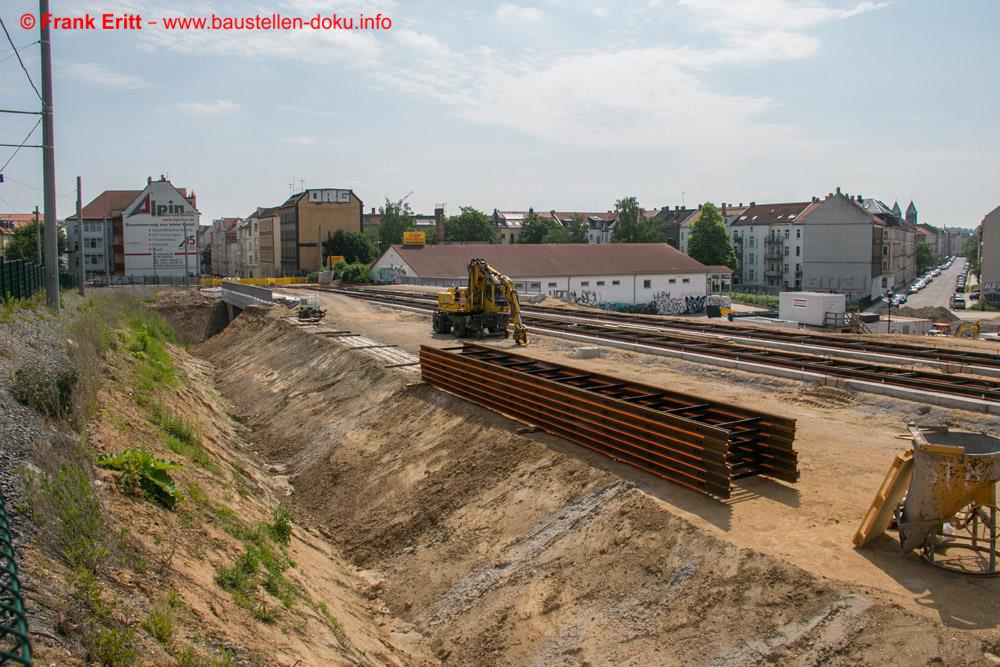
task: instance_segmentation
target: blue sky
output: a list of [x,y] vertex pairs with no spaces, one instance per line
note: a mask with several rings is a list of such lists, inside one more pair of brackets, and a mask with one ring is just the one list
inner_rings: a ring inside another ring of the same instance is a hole
[[[75,175],[84,177],[85,202],[104,189],[132,189],[161,174],[197,193],[203,217],[240,216],[285,200],[293,177],[308,187],[352,187],[369,207],[408,194],[416,210],[428,213],[435,204],[515,209],[608,210],[622,196],[635,194],[646,208],[703,202],[798,201],[834,190],[917,204],[924,223],[972,227],[1000,201],[999,53],[995,33],[1000,6],[995,0],[635,0],[544,0],[508,2],[261,0],[251,2],[160,0],[51,0],[54,15],[138,12],[147,20],[169,16],[322,15],[387,14],[393,28],[378,32],[169,32],[151,25],[141,31],[60,32],[53,35],[59,216],[72,214]],[[41,201],[41,162],[37,150],[24,149],[11,163],[0,186],[0,210],[28,211]],[[37,99],[5,43],[0,46],[0,108],[37,108]],[[4,0],[0,13],[18,46],[38,38],[20,27],[20,16],[38,9],[34,1]],[[35,119],[0,114],[0,142],[19,143]],[[23,49],[25,63],[38,83],[38,48]]]

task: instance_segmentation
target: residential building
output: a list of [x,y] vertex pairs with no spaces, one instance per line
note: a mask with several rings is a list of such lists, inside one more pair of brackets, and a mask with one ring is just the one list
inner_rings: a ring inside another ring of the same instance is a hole
[[803,274],[801,288],[812,292],[832,292],[845,294],[850,301],[878,298],[883,292],[882,280],[884,226],[856,200],[842,193],[839,188],[823,200],[814,202],[815,206],[801,222],[803,230],[802,259]]
[[259,249],[259,226],[255,213],[239,222],[237,228],[238,261],[237,274],[242,278],[255,278],[260,277],[258,247]]
[[258,208],[254,215],[257,226],[257,257],[259,277],[267,278],[280,277],[281,273],[280,252],[280,217],[274,208]]
[[646,217],[656,220],[666,242],[674,248],[680,249],[681,243],[681,230],[683,222],[696,213],[698,209],[690,209],[685,206],[674,206],[673,210],[669,205],[645,213]]
[[514,244],[518,243],[524,219],[531,213],[531,210],[525,211],[500,211],[495,209],[492,215],[491,220],[494,228],[497,234],[496,243],[501,244]]
[[981,294],[984,302],[995,306],[1000,304],[1000,205],[985,216],[980,226],[979,232],[980,236],[981,288]]
[[[0,257],[5,256],[5,249],[7,241],[13,234],[15,230],[21,227],[35,224],[35,213],[0,213]],[[44,223],[44,218],[43,214],[39,213],[38,218],[40,222]]]
[[238,262],[238,244],[237,229],[240,219],[234,217],[214,219],[212,223],[212,274],[217,276],[226,277],[238,276],[237,266]]
[[323,262],[322,243],[331,237],[336,231],[355,232],[362,231],[364,209],[362,200],[350,189],[308,189],[292,196],[273,210],[279,219],[280,235],[279,239],[281,274],[285,276],[303,275],[321,269]]
[[730,225],[731,234],[737,258],[737,268],[733,278],[734,289],[746,288],[773,293],[786,289],[802,289],[805,239],[804,221],[820,206],[815,197],[812,201],[768,204],[751,203]]
[[587,230],[587,242],[596,244],[605,243],[610,243],[614,228],[619,215],[613,211],[603,212],[591,212],[557,211],[553,210],[546,213],[538,213],[543,217],[548,217],[558,223],[565,228],[572,224],[576,220],[582,221]]
[[913,201],[911,200],[906,210],[904,221],[907,223],[914,226],[918,224],[918,212]]
[[704,266],[665,243],[637,244],[508,244],[464,244],[415,247],[391,246],[374,263],[372,273],[376,282],[422,282],[426,284],[464,284],[470,259],[480,257],[515,281],[520,291],[555,295],[581,304],[610,308],[621,305],[654,304],[658,312],[675,313],[702,311],[710,276],[720,274],[719,270]]
[[[184,275],[185,251],[193,255],[196,251],[194,239],[198,225],[196,195],[192,192],[189,196],[185,188],[176,188],[162,176],[158,182],[147,177],[147,188],[140,190],[106,190],[86,205],[81,212],[84,234],[83,260],[86,281],[109,276],[143,277]],[[72,272],[79,269],[77,216],[73,214],[66,219],[69,255],[68,267]],[[188,258],[188,267],[193,274],[198,271],[198,260]],[[186,230],[190,245],[186,247],[183,242]],[[157,271],[153,272],[154,254]]]
[[[196,207],[194,196],[188,197],[185,192],[174,187],[170,181],[161,175],[160,180],[147,179],[147,185],[121,213],[120,234],[123,255],[124,275],[129,278],[181,278],[197,275],[199,261],[197,256],[196,235],[199,226],[200,214]],[[113,226],[113,245],[118,246],[119,230],[116,222]]]
[[[897,291],[904,289],[914,282],[916,275],[916,239],[926,235],[918,231],[918,226],[900,217],[882,201],[876,199],[857,196],[855,200],[863,210],[871,215],[882,230],[882,242],[881,247],[882,259],[880,289],[882,293],[892,290]],[[936,233],[931,236],[936,244]]]

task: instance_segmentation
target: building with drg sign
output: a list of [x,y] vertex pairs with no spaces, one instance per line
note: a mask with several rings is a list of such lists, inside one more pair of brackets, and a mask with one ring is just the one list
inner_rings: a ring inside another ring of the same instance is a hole
[[346,232],[362,232],[363,202],[351,189],[309,189],[292,196],[281,205],[270,210],[270,214],[279,220],[280,271],[283,276],[303,275],[320,269],[323,261],[322,244],[338,230]]
[[146,187],[123,211],[121,217],[124,272],[126,277],[137,278],[155,277],[182,278],[186,275],[195,277],[199,272],[199,260],[196,238],[200,215],[193,202],[186,197],[162,176],[158,181],[149,180]]

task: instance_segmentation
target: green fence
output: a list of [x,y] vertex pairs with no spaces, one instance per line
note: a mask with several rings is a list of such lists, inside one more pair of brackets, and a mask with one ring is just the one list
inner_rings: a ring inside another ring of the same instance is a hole
[[16,299],[28,298],[38,290],[44,288],[44,272],[43,267],[33,263],[21,260],[6,261],[0,257],[0,297],[5,297],[9,295]]
[[[14,260],[8,261],[0,257],[0,299],[10,296],[16,299],[29,298],[37,291],[45,288],[44,273],[44,268],[32,262],[21,260]],[[72,273],[62,272],[59,275],[59,285],[61,289],[70,289],[78,286],[78,276]]]
[[31,665],[32,661],[26,616],[19,582],[8,520],[2,497],[0,497],[0,665]]

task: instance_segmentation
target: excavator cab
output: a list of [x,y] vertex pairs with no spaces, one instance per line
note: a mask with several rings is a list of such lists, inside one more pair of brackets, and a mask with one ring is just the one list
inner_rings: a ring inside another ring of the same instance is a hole
[[438,308],[433,317],[433,332],[440,334],[451,333],[460,338],[471,336],[498,335],[509,336],[508,326],[513,320],[514,340],[519,345],[527,345],[526,330],[522,323],[519,303],[516,287],[512,280],[488,265],[484,259],[473,259],[468,266],[469,277],[467,286],[450,288],[438,294]]

